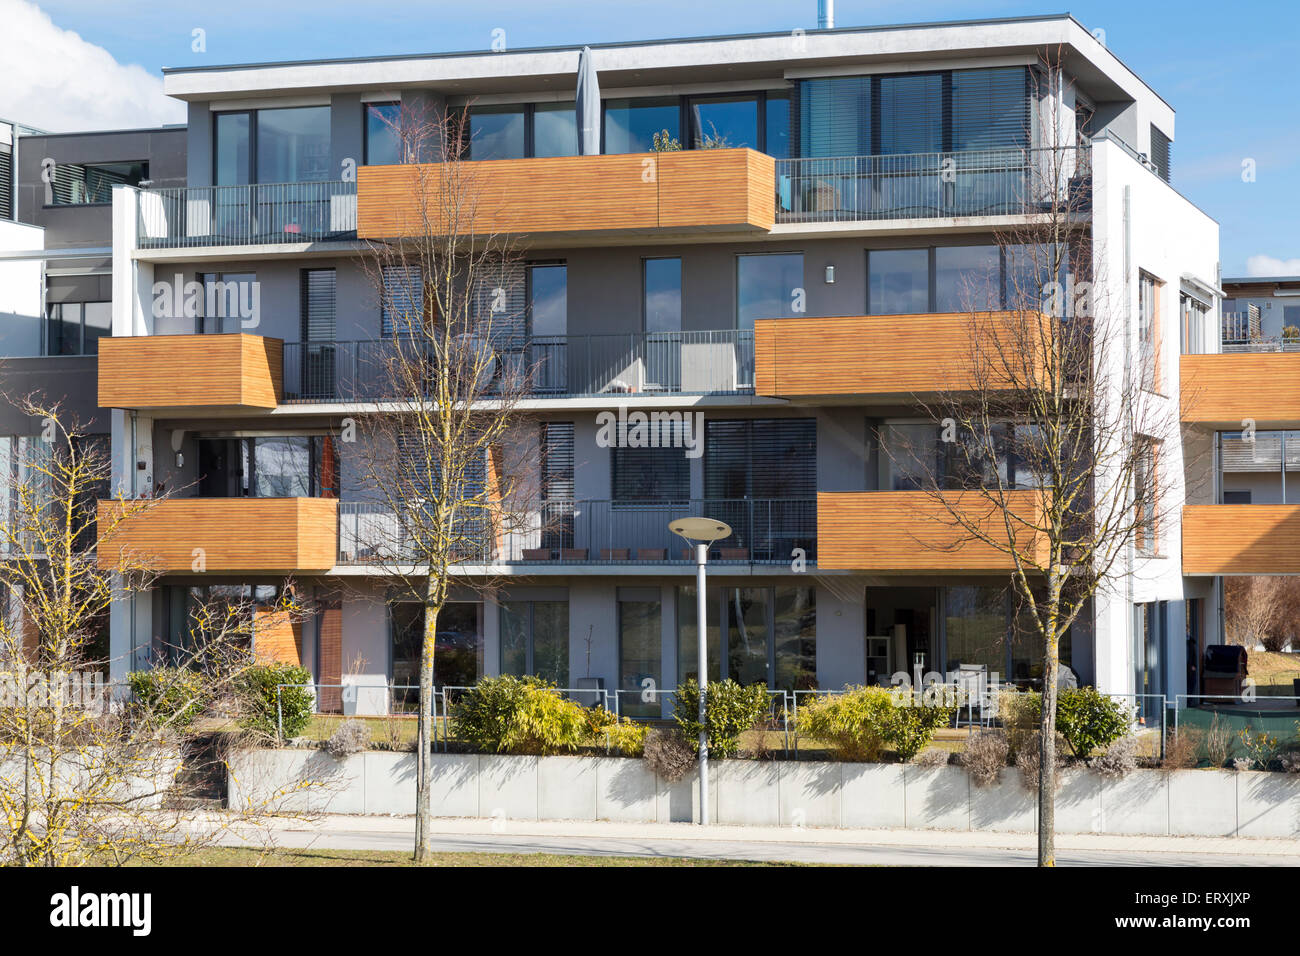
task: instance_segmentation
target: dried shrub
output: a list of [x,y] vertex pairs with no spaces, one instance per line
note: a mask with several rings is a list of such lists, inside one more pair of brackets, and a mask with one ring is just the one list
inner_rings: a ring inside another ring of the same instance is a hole
[[1036,740],[1039,732],[1041,713],[1041,696],[1035,693],[1018,691],[1013,688],[1005,688],[998,694],[997,709],[998,719],[1002,725],[1009,750],[1009,758],[1014,762],[1023,748],[1027,748],[1030,740]]
[[1136,747],[1137,741],[1134,736],[1129,735],[1120,738],[1109,745],[1103,754],[1089,760],[1089,767],[1101,775],[1112,778],[1121,778],[1137,768],[1138,764]]
[[[1015,765],[1019,772],[1022,786],[1031,793],[1036,793],[1039,785],[1040,750],[1039,735],[1036,733],[1023,742],[1015,758]],[[1055,750],[1055,788],[1058,792],[1063,783],[1062,771],[1065,765],[1064,742],[1058,733]]]
[[651,771],[670,784],[684,779],[695,765],[697,757],[696,748],[693,744],[685,740],[677,730],[653,729],[648,732],[643,743],[643,758]]
[[1300,772],[1300,751],[1289,751],[1281,755],[1280,760],[1282,770],[1287,773],[1296,773]]
[[1249,758],[1241,757],[1232,759],[1231,764],[1232,768],[1236,771],[1246,771],[1251,769],[1252,762]]
[[340,759],[369,749],[371,742],[370,728],[362,721],[353,719],[344,721],[324,743],[323,747],[331,756]]
[[1205,733],[1197,728],[1184,728],[1179,729],[1177,733],[1171,735],[1166,744],[1163,766],[1167,769],[1190,769],[1198,766],[1205,744]]
[[913,762],[916,766],[925,767],[939,767],[946,766],[949,762],[950,756],[950,752],[939,748],[931,748],[923,751],[914,758]]
[[1205,738],[1206,751],[1212,767],[1220,768],[1225,766],[1233,750],[1233,737],[1230,727],[1222,721],[1217,713],[1213,716]]
[[969,739],[962,761],[974,785],[983,787],[995,784],[1000,776],[1000,771],[1008,765],[1009,747],[1005,733],[998,731],[984,731]]

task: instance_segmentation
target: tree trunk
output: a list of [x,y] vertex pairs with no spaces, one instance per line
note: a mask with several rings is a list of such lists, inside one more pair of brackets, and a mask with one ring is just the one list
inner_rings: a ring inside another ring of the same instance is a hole
[[431,834],[431,733],[434,716],[433,708],[435,640],[440,604],[435,599],[433,579],[431,575],[426,593],[424,629],[420,661],[419,710],[417,720],[417,734],[416,825],[414,859],[418,862],[427,862],[432,857]]
[[1055,719],[1057,706],[1057,683],[1059,667],[1059,641],[1057,635],[1059,582],[1053,579],[1049,585],[1052,605],[1048,612],[1048,635],[1045,641],[1039,741],[1038,828],[1038,866],[1043,867],[1055,867],[1054,827],[1054,804],[1056,788],[1056,762]]

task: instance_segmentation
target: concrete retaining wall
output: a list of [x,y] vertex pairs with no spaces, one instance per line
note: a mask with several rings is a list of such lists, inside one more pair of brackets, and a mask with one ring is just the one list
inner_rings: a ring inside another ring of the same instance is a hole
[[[963,768],[872,764],[728,760],[714,762],[709,780],[712,820],[722,825],[807,826],[879,828],[898,827],[998,831],[1032,831],[1036,824],[1036,806],[1014,769],[1005,770],[996,785],[975,787]],[[435,814],[448,817],[493,817],[528,820],[607,820],[629,822],[690,822],[698,817],[698,788],[695,775],[671,785],[651,773],[640,759],[589,757],[534,757],[432,754]],[[1270,837],[1300,837],[1300,775],[1208,770],[1137,770],[1115,781],[1083,769],[1067,771],[1056,804],[1057,832]],[[337,760],[320,751],[262,749],[231,763],[230,806],[258,805],[357,814],[412,814],[415,797],[415,755],[373,751]]]

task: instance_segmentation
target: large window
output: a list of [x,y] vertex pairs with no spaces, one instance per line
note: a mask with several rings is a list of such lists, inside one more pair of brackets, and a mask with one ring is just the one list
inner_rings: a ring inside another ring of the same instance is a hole
[[930,312],[930,253],[928,249],[872,250],[868,255],[868,314],[913,314]]
[[1148,273],[1140,272],[1139,277],[1139,300],[1138,323],[1139,366],[1142,388],[1157,393],[1162,385],[1160,354],[1161,350],[1160,333],[1160,299],[1161,283]]
[[100,338],[111,335],[112,321],[112,311],[111,302],[76,302],[72,303],[58,303],[48,306],[46,325],[46,355],[89,355],[98,353],[98,342]]
[[[481,629],[482,603],[456,602],[444,605],[439,614],[436,628],[434,662],[434,682],[437,687],[472,687],[483,673]],[[420,651],[423,641],[424,607],[417,603],[395,603],[390,605],[389,623],[391,680],[394,686],[394,706],[398,709],[412,710],[418,705]]]
[[533,336],[564,336],[567,331],[567,267],[564,263],[532,264],[527,269],[527,290],[530,331]]
[[643,308],[644,330],[649,333],[665,333],[680,332],[682,327],[682,264],[680,258],[650,258],[643,260]]
[[[810,689],[816,687],[816,612],[815,587],[770,587],[712,588],[706,595],[706,622],[710,680],[732,679],[746,685],[761,683],[772,689]],[[677,589],[678,682],[698,676],[697,593],[694,587],[684,586]]]
[[578,155],[578,137],[576,113],[576,104],[572,102],[535,103],[532,115],[532,155],[538,157],[557,157]]
[[526,154],[525,108],[523,104],[471,107],[469,111],[469,158],[473,160],[493,160],[523,158]]
[[737,328],[752,331],[757,318],[791,317],[803,313],[804,281],[803,253],[740,254],[737,258]]
[[935,249],[935,292],[937,312],[966,312],[995,310],[1001,306],[1000,283],[1000,250],[993,244],[972,246],[940,247]]
[[885,478],[880,485],[887,490],[922,490],[936,486],[952,490],[988,488],[1033,488],[1042,482],[1046,468],[1040,455],[1036,454],[1035,426],[993,422],[986,433],[974,434],[968,429],[960,429],[945,442],[939,424],[901,422],[882,425],[878,433]]
[[501,603],[501,670],[503,674],[535,675],[560,687],[567,687],[569,683],[569,609],[567,601],[555,600],[505,601]]
[[137,186],[140,182],[149,178],[147,161],[83,164],[68,163],[58,164],[54,167],[51,187],[53,202],[57,205],[106,204],[112,202],[112,186],[117,185]]
[[682,448],[658,447],[629,447],[621,445],[611,448],[611,485],[613,501],[630,504],[643,503],[659,504],[688,501],[690,497],[690,476],[689,461]]
[[1160,504],[1159,481],[1159,442],[1148,438],[1139,438],[1134,471],[1134,505],[1136,513],[1136,548],[1141,554],[1152,555],[1160,554],[1159,508]]
[[681,110],[678,96],[610,99],[604,102],[604,152],[608,154],[651,152],[654,135],[666,131],[669,138],[681,142]]
[[816,495],[817,440],[815,419],[809,418],[710,420],[705,423],[705,456],[704,467],[705,497],[712,499],[760,498],[812,498]]
[[311,436],[274,436],[251,438],[200,437],[197,442],[198,496],[203,497],[337,497],[339,484],[339,452],[335,438],[329,435]]
[[240,332],[244,320],[253,318],[254,297],[257,289],[256,273],[232,273],[214,272],[199,274],[198,279],[204,292],[195,321],[195,332],[201,334],[215,334]]
[[234,185],[254,182],[266,184],[323,181],[336,177],[331,167],[330,106],[282,108],[216,114],[214,125],[214,180],[217,185]]
[[[1034,610],[1014,587],[978,586],[947,587],[944,592],[946,671],[952,673],[963,667],[982,667],[990,679],[995,672],[1002,680],[1037,689],[1041,688],[1043,669],[1043,639],[1035,623]],[[1072,635],[1068,631],[1061,639],[1058,649],[1061,666],[1068,668],[1072,663]]]
[[394,165],[403,162],[401,136],[401,104],[396,102],[365,104],[365,126],[364,165]]
[[620,712],[628,716],[653,717],[661,714],[662,668],[661,605],[656,591],[652,594],[650,589],[620,589],[618,607],[619,649],[619,690],[623,692],[619,706]]
[[733,94],[723,96],[693,97],[688,100],[688,114],[690,122],[691,147],[695,149],[708,148],[731,148],[740,147],[759,148],[760,126],[760,103],[757,94]]
[[896,315],[931,313],[958,313],[1004,309],[1044,309],[1053,262],[1060,263],[1062,288],[1067,288],[1068,256],[1054,254],[1050,246],[1033,246],[980,244],[955,246],[868,250],[867,312],[873,315]]

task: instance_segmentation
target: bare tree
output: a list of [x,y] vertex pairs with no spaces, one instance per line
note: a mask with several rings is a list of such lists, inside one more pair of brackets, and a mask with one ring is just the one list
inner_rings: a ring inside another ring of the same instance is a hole
[[238,720],[245,699],[240,680],[251,663],[251,609],[241,604],[197,604],[192,611],[191,639],[164,650],[144,692],[132,699],[104,682],[109,653],[104,641],[110,606],[127,592],[148,587],[156,578],[147,557],[114,544],[119,532],[158,505],[157,499],[107,498],[112,466],[104,440],[88,434],[58,405],[30,396],[17,404],[40,425],[40,437],[12,440],[5,460],[7,509],[0,527],[0,788],[0,859],[19,865],[112,865],[135,859],[155,861],[206,845],[231,824],[254,822],[262,809],[197,826],[190,796],[207,775],[222,772],[232,734],[218,735],[212,747],[195,747],[190,724],[199,714],[214,715],[221,726]]
[[[1162,445],[1178,440],[1177,416],[1158,365],[1159,343],[1132,322],[1127,304],[1107,302],[1102,250],[1094,248],[1090,225],[1089,151],[1064,125],[1051,95],[1035,98],[1049,105],[1039,118],[1042,146],[1023,151],[1023,223],[995,235],[1003,271],[971,278],[963,292],[969,319],[962,334],[960,380],[936,394],[916,397],[935,427],[920,441],[886,442],[886,451],[914,480],[930,504],[922,520],[947,527],[944,535],[917,535],[922,546],[959,552],[969,547],[993,553],[1010,571],[1018,634],[1042,657],[1042,704],[1038,740],[1038,865],[1054,866],[1055,725],[1062,639],[1101,593],[1120,595],[1143,555],[1159,553],[1165,523],[1173,507],[1171,469],[1162,468]],[[1034,73],[1044,93],[1067,85],[1055,56],[1046,57]]]
[[1231,576],[1224,579],[1224,612],[1229,641],[1251,649],[1259,645],[1270,651],[1280,651],[1291,636],[1290,632],[1294,625],[1293,615],[1296,605],[1295,589],[1289,586],[1289,579],[1272,576]]
[[[375,354],[378,408],[358,422],[357,456],[364,497],[378,505],[379,517],[356,524],[358,543],[394,583],[389,599],[419,602],[424,612],[419,667],[416,860],[430,857],[430,757],[437,630],[459,564],[490,566],[516,524],[527,519],[530,483],[524,478],[527,441],[521,437],[519,402],[527,393],[533,370],[526,344],[526,316],[518,306],[521,277],[511,239],[482,229],[478,212],[481,189],[476,168],[465,161],[465,113],[437,114],[406,105],[392,125],[410,165],[404,209],[410,213],[390,241],[370,243],[363,264],[379,297],[388,329]],[[459,577],[463,587],[491,588],[489,576]]]

